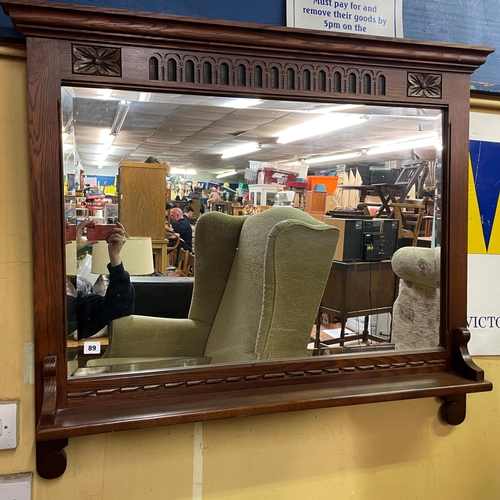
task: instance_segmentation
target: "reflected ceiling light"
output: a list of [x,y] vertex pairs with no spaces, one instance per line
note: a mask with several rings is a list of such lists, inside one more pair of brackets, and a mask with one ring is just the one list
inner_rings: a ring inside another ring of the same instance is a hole
[[352,152],[350,153],[340,154],[328,156],[305,159],[304,162],[309,165],[321,163],[332,162],[339,160],[342,160],[361,156],[362,152]]
[[130,101],[121,100],[118,104],[118,108],[113,121],[111,128],[111,135],[117,135],[120,131],[122,127],[130,107]]
[[100,134],[100,143],[104,143],[99,147],[102,152],[102,156],[99,158],[97,168],[102,169],[109,151],[117,135],[120,131],[122,127],[130,107],[130,101],[121,100],[118,104],[118,108],[113,121],[112,125],[110,129],[103,129]]
[[288,129],[281,133],[276,142],[284,144],[300,140],[317,135],[332,131],[363,123],[369,118],[365,115],[359,114],[345,114],[329,113],[319,117]]
[[97,91],[97,95],[98,97],[103,99],[106,100],[110,98],[113,92],[113,89],[98,89]]
[[172,169],[171,167],[170,173],[176,175],[182,175],[193,176],[197,175],[197,171],[190,169],[179,168],[173,167]]
[[242,109],[254,106],[262,103],[264,101],[260,99],[246,98],[236,98],[228,101],[221,106],[228,107],[230,107],[240,109]]
[[99,158],[97,163],[97,167],[98,169],[102,169],[104,165],[104,163],[108,155],[107,154],[107,150],[106,153],[102,154]]
[[216,178],[222,178],[234,175],[238,172],[234,169],[232,169],[217,175]]
[[410,149],[433,146],[437,149],[441,151],[442,145],[437,136],[438,135],[434,135],[425,137],[417,138],[412,139],[401,142],[393,142],[384,144],[368,149],[366,152],[367,155],[375,155],[380,154],[400,151]]
[[149,102],[151,99],[151,93],[147,92],[140,92],[139,97],[139,101],[142,102]]
[[326,106],[322,106],[314,108],[308,111],[311,113],[323,113],[336,112],[348,110],[358,108],[366,106],[362,104],[340,104],[342,105]]
[[252,143],[247,143],[227,150],[222,154],[221,158],[224,159],[231,158],[236,156],[240,156],[245,154],[257,151],[261,149],[261,145],[255,142],[250,142]]
[[97,164],[97,168],[102,169],[105,161],[108,155],[109,150],[111,147],[115,139],[115,135],[112,135],[110,129],[102,129],[100,133],[99,143],[101,143],[98,148],[98,149],[101,154],[98,160]]

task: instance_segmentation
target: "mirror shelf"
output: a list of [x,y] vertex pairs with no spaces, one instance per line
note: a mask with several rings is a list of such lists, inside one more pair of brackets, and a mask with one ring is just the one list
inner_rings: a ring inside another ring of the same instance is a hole
[[[28,63],[29,122],[32,177],[34,266],[36,353],[37,461],[39,474],[50,479],[63,473],[66,465],[63,449],[72,436],[248,415],[432,396],[443,398],[442,415],[447,423],[458,424],[465,418],[465,394],[492,390],[481,369],[474,365],[467,352],[466,308],[467,226],[467,175],[469,92],[470,74],[486,60],[491,48],[337,34],[102,9],[34,1],[4,0],[0,2],[17,29],[26,36]],[[61,86],[115,88],[130,90],[294,100],[437,108],[444,116],[442,171],[443,203],[441,309],[441,347],[422,351],[365,353],[196,367],[68,379],[66,366],[64,240],[64,201],[60,186],[62,175],[60,119]],[[46,193],[59,193],[58,204]]]

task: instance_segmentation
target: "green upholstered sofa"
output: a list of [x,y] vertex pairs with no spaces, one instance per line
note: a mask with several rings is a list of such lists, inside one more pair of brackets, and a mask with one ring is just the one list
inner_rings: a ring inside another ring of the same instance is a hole
[[208,357],[214,363],[306,356],[311,353],[307,346],[324,289],[339,236],[339,230],[316,220],[306,213],[292,207],[274,207],[269,210],[250,216],[231,216],[216,212],[208,212],[198,219],[196,234],[195,278],[192,301],[188,319],[157,318],[134,315],[116,320],[109,326],[110,344],[101,363],[106,363],[106,358],[115,363],[125,362],[130,359],[173,357]]

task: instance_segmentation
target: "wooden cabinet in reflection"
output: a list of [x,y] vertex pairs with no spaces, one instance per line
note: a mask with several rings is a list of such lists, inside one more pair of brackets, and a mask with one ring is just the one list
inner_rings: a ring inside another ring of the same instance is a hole
[[305,198],[305,211],[316,219],[321,221],[325,215],[326,211],[326,202],[327,194],[326,192],[310,191],[306,191]]
[[[368,316],[386,313],[392,314],[392,309],[397,293],[399,282],[397,277],[393,271],[390,260],[375,262],[347,262],[333,261],[329,277],[320,306],[320,313],[326,313],[334,315],[340,320],[341,326],[340,338],[327,342],[331,344],[339,343],[343,347],[345,339],[345,326],[348,318],[365,316],[364,332],[360,335],[350,335],[349,340],[361,339],[365,342],[369,340],[385,342],[389,339],[370,334],[368,330]],[[319,341],[319,321],[317,325],[316,338],[317,346]]]
[[165,164],[130,162],[121,162],[119,170],[119,219],[131,236],[147,236],[153,239],[165,239],[165,209],[167,165]]

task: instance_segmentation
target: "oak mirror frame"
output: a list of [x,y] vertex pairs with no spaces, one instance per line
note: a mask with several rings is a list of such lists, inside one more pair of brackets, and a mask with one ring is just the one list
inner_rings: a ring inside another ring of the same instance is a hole
[[[66,467],[65,447],[69,437],[223,418],[423,397],[441,397],[441,418],[452,425],[465,419],[466,393],[492,390],[481,369],[471,361],[466,347],[470,336],[466,328],[467,282],[467,175],[470,74],[485,61],[492,48],[341,34],[133,12],[24,0],[1,0],[2,7],[26,39],[27,53],[34,263],[36,368],[37,471],[44,478],[60,477]],[[442,347],[424,351],[363,353],[216,366],[201,366],[151,372],[68,379],[66,364],[65,255],[61,144],[61,86],[80,86],[180,93],[437,108],[443,112],[441,312]],[[179,68],[174,77],[160,70],[169,59]],[[222,65],[229,72],[223,78]],[[159,70],[149,64],[156,60]]]

